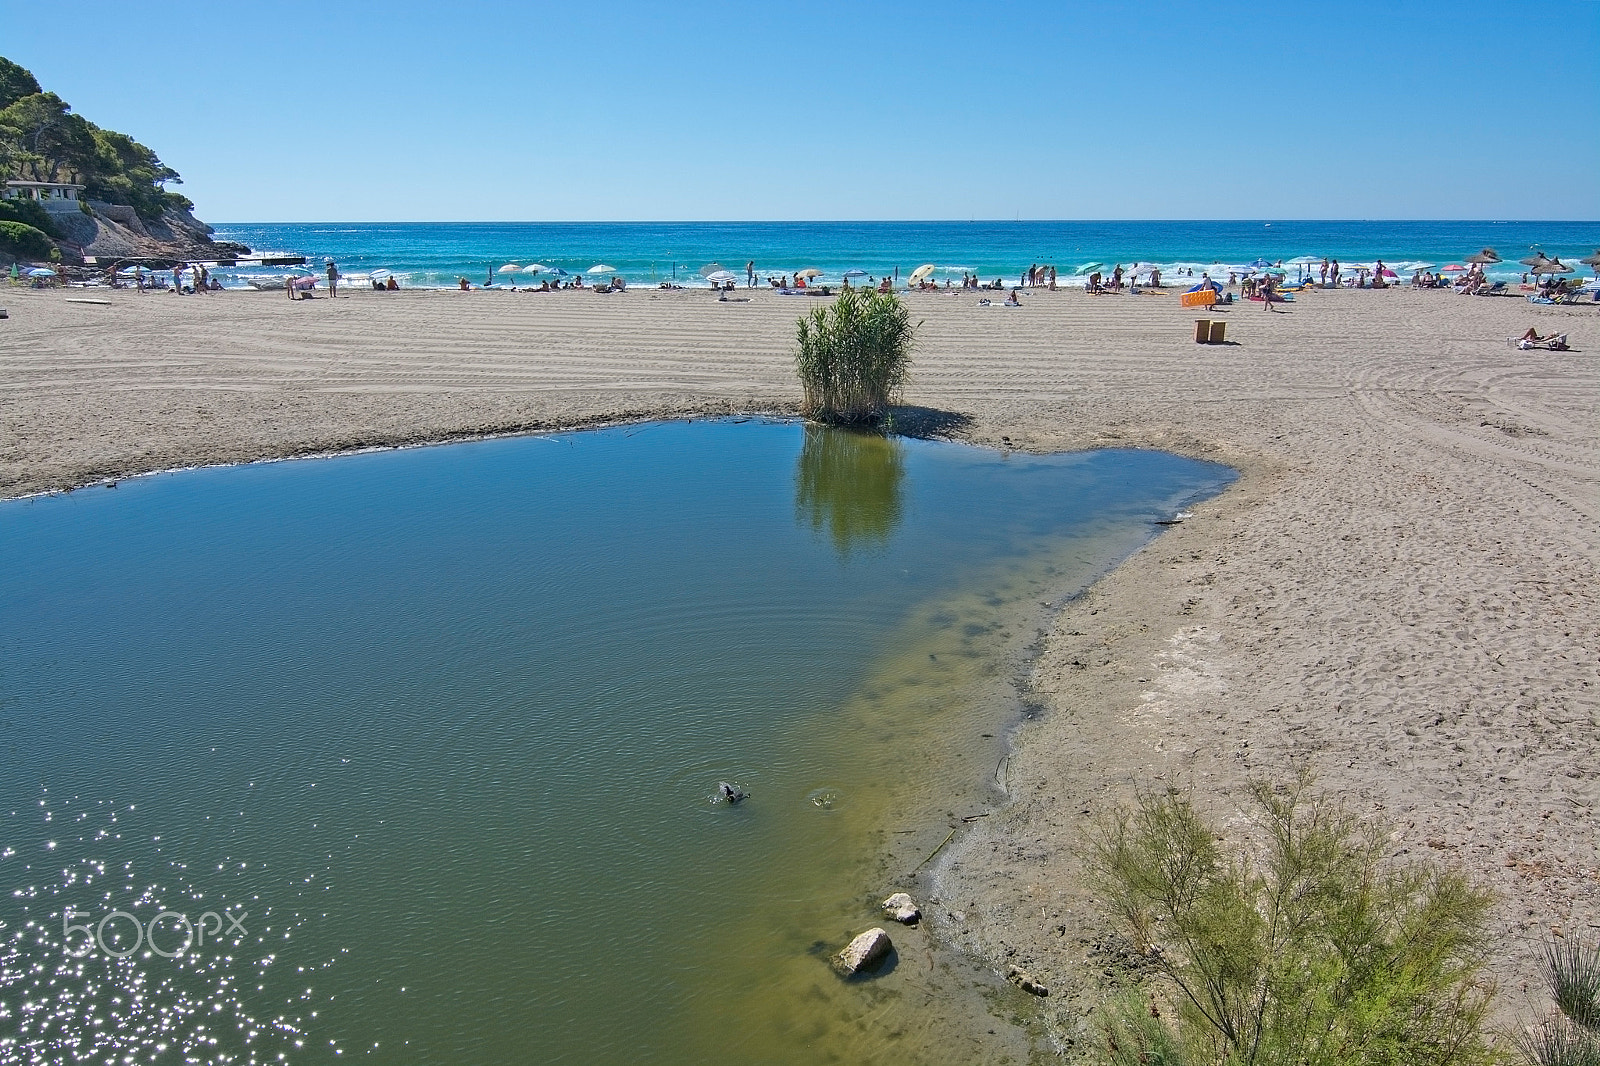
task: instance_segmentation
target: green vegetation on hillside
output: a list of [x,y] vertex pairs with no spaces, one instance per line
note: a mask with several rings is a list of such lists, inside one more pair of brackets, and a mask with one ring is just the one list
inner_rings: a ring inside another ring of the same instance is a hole
[[0,254],[9,258],[33,261],[60,261],[60,251],[44,233],[35,227],[17,222],[0,220]]
[[39,230],[50,237],[60,237],[61,235],[49,213],[42,204],[34,199],[0,199],[0,221],[19,223]]
[[154,220],[170,207],[186,210],[193,206],[186,197],[164,190],[163,183],[181,181],[176,171],[162,163],[154,152],[127,135],[99,127],[71,110],[70,106],[54,93],[43,92],[31,72],[0,56],[0,171],[6,178],[84,184],[86,197],[131,206],[143,219]]

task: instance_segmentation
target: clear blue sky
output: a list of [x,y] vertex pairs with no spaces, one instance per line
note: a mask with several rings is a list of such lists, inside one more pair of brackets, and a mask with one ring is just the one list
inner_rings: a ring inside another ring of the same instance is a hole
[[1600,0],[1203,3],[883,3],[861,0],[726,4],[590,0],[508,4],[363,0],[58,5],[0,0],[0,53],[23,65],[92,121],[136,136],[182,173],[200,217],[214,221],[387,220],[666,220],[1066,218],[1600,218]]

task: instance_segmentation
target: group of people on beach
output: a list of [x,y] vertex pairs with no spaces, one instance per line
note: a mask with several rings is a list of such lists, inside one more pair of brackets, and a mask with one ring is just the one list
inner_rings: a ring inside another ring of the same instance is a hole
[[[140,291],[168,291],[180,295],[213,293],[222,291],[223,287],[218,279],[213,278],[205,265],[179,262],[172,269],[172,285],[168,286],[163,278],[153,273],[147,276],[141,264],[135,266],[134,273],[134,285]],[[113,276],[112,287],[122,287],[122,283]]]

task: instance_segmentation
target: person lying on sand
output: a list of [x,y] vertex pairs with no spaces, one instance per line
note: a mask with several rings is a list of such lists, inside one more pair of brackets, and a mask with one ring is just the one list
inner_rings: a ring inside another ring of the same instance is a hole
[[1557,333],[1541,336],[1534,327],[1530,327],[1523,335],[1515,340],[1515,346],[1521,350],[1529,350],[1542,346],[1554,351],[1563,351],[1568,349],[1567,335],[1563,333]]

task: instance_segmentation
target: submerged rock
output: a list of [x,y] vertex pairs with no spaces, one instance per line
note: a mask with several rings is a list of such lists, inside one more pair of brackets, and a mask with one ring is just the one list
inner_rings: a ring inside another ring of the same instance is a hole
[[1048,988],[1035,980],[1031,974],[1019,967],[1013,965],[1008,968],[1007,979],[1018,986],[1026,992],[1039,997],[1048,997],[1049,993]]
[[886,956],[893,946],[888,934],[883,928],[875,927],[856,936],[843,950],[832,958],[833,969],[841,976],[850,977],[872,968]]
[[882,906],[886,913],[894,920],[903,924],[911,925],[917,923],[921,917],[920,910],[910,895],[903,892],[898,892],[883,900]]

